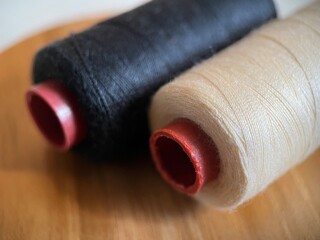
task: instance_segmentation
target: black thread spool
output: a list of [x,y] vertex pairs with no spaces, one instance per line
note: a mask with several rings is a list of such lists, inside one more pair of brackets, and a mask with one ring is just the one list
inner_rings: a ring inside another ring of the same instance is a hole
[[[103,158],[131,152],[147,145],[148,139],[147,108],[150,96],[162,85],[172,79],[184,70],[206,58],[240,38],[254,28],[276,16],[273,0],[174,0],[155,0],[131,11],[96,25],[83,32],[54,43],[44,48],[36,55],[34,63],[34,83],[39,84],[51,79],[59,83],[74,100],[74,106],[80,110],[87,129],[82,141],[76,148],[89,156]],[[52,143],[56,140],[50,139],[53,133],[47,118],[41,114],[42,109],[46,103],[39,103],[39,96],[29,95],[28,100],[30,110],[35,120],[42,131]],[[72,146],[75,142],[71,142],[68,147]]]

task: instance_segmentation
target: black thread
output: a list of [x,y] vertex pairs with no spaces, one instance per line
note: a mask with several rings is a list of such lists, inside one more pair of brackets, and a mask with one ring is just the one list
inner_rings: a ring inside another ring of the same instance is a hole
[[76,149],[91,156],[107,158],[113,155],[123,154],[138,150],[142,146],[147,146],[148,139],[147,108],[151,96],[160,86],[174,78],[183,71],[239,39],[250,31],[276,16],[273,0],[155,0],[124,14],[98,24],[81,33],[72,35],[64,40],[58,41],[42,49],[35,57],[33,73],[35,84],[50,79],[59,80],[74,94],[86,118],[89,130],[88,137]]

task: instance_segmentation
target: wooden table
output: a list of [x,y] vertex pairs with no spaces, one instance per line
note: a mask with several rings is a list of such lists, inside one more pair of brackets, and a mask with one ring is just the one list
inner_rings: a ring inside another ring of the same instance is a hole
[[77,31],[97,21],[91,20],[59,27],[34,36],[13,47],[0,55],[0,240],[30,239],[34,240],[55,239],[206,239],[320,239],[320,150],[302,164],[289,172],[260,195],[236,211],[229,213],[204,208],[194,201],[173,191],[162,180],[154,169],[149,156],[145,156],[129,160],[125,163],[98,163],[77,158],[70,153],[60,153],[49,147],[35,127],[26,109],[24,101],[24,94],[31,81],[30,70],[33,56],[36,50],[53,40],[65,36],[71,31]]

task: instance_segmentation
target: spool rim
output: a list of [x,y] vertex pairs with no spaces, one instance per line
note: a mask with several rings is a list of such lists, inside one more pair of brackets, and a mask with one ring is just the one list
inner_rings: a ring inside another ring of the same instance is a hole
[[32,86],[26,93],[26,102],[30,113],[35,123],[42,134],[49,143],[56,148],[65,152],[85,138],[86,132],[86,127],[83,119],[79,111],[78,107],[75,103],[73,98],[67,90],[58,81],[50,80],[37,85]]
[[[209,136],[194,123],[186,119],[177,119],[169,124],[165,127],[155,132],[150,139],[150,148],[153,159],[157,169],[166,182],[179,192],[189,195],[195,195],[209,182],[213,181],[218,176],[219,168],[219,156],[216,149]],[[179,151],[179,154],[172,152],[172,149],[169,149],[166,143],[170,142],[174,143],[175,151]],[[192,167],[193,172],[191,176],[183,177],[179,176],[184,173],[189,175]],[[184,159],[173,159],[172,156],[177,156],[182,157],[184,154]],[[171,166],[177,164],[173,162],[179,162],[177,168]],[[165,144],[161,143],[163,140]]]

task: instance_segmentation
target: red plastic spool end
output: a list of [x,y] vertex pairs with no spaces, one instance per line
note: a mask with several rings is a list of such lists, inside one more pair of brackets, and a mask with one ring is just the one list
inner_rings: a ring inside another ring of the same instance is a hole
[[165,180],[175,189],[188,195],[194,195],[200,191],[207,183],[213,180],[218,176],[219,168],[219,155],[215,146],[211,139],[201,128],[191,121],[186,119],[177,119],[163,128],[155,132],[150,139],[150,149],[155,163],[158,170]]
[[31,87],[26,94],[26,99],[29,110],[36,124],[42,133],[49,142],[50,143],[57,148],[63,150],[67,150],[85,138],[86,134],[86,124],[74,99],[61,83],[57,81],[51,80]]

